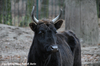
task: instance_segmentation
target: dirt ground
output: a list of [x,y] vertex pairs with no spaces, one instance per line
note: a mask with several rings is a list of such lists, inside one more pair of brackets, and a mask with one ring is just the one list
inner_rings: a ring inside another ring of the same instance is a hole
[[[34,34],[33,30],[32,32],[31,29],[29,27],[25,28],[18,27],[5,25],[4,24],[0,24],[0,66],[4,66],[7,65],[7,64],[10,66],[16,66],[15,65],[19,66],[23,66],[27,65],[24,63],[26,63],[29,50],[29,49],[31,45]],[[100,44],[99,44],[95,46],[82,46],[82,62],[83,66],[93,66],[93,64],[96,66],[100,66]],[[58,30],[58,32],[61,31],[65,30],[64,29],[65,24],[63,24],[62,28]],[[12,65],[10,65],[9,64],[10,63],[12,63]],[[13,65],[13,63],[17,63],[14,65]],[[24,64],[21,64],[22,63]]]

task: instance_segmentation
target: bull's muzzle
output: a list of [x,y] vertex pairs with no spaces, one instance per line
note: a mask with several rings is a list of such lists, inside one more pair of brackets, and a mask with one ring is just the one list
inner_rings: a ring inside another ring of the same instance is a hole
[[57,52],[58,50],[58,46],[56,45],[52,45],[51,48],[52,53],[53,52]]
[[52,45],[46,48],[47,53],[48,52],[57,52],[58,50],[58,46],[56,45]]

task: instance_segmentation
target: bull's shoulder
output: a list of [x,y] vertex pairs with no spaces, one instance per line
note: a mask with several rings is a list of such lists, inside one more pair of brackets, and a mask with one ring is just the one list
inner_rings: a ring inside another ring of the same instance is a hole
[[74,32],[72,30],[69,30],[61,32],[61,34],[67,37],[76,36]]
[[59,32],[59,36],[67,42],[70,47],[73,53],[75,49],[75,48],[79,41],[75,34],[72,30],[67,30],[69,31],[64,31],[60,33]]
[[75,40],[79,42],[79,40],[76,35],[72,30],[67,30],[69,31],[64,31],[60,33],[67,38],[68,38],[67,41],[69,40],[70,41],[74,41],[72,40],[76,41]]
[[68,40],[73,40],[73,38],[77,38],[75,34],[72,30],[67,30],[69,31],[64,31],[57,34],[57,36],[61,37],[62,38],[69,38],[67,39],[66,40],[70,39]]

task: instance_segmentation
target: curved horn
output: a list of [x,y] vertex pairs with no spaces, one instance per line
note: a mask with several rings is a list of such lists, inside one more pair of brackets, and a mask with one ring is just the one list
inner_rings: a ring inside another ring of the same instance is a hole
[[35,6],[34,5],[31,13],[32,19],[36,24],[39,22],[39,21],[40,20],[36,19],[35,15],[34,17]]
[[62,9],[61,8],[60,13],[57,17],[52,20],[53,24],[54,23],[60,18],[62,13]]

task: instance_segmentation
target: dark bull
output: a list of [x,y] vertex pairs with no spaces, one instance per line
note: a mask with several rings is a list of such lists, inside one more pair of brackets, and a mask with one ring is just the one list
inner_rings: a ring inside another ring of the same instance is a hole
[[35,34],[34,37],[32,44],[30,48],[29,54],[28,55],[28,59],[27,64],[28,62],[28,66],[33,66],[35,65],[31,65],[32,63],[36,63],[36,65],[35,66],[81,66],[81,53],[80,44],[78,39],[72,31],[65,31],[61,33],[57,33],[57,28],[58,30],[61,26],[63,22],[63,20],[57,20],[61,17],[62,11],[63,10],[60,10],[60,14],[57,17],[50,21],[48,20],[37,20],[35,16],[34,17],[34,12],[35,8],[34,5],[32,11],[31,15],[34,22],[29,24],[30,27]]
[[[48,35],[45,35],[47,39],[45,40],[49,42],[47,43],[49,46],[45,47],[47,52],[48,51],[48,52],[57,52],[58,51],[58,46],[56,45],[56,37],[55,36],[56,35],[56,29],[52,28],[52,26],[48,22],[44,21],[46,25],[43,26],[47,26],[47,28],[46,29],[47,31],[43,31],[48,34]],[[34,10],[35,10],[35,7],[33,6],[32,13],[31,13],[32,18],[36,25],[39,23],[43,22],[43,21],[40,21],[36,19],[34,15]],[[56,22],[61,17],[61,14],[62,14],[62,10],[60,11],[60,14],[55,18],[51,22],[52,24]],[[39,32],[40,34],[43,33],[41,29],[40,32]],[[40,41],[39,41],[40,43],[46,43],[46,42],[40,42],[41,41],[41,38]],[[32,23],[30,24],[31,27]],[[51,28],[49,27],[48,26],[51,26]],[[54,31],[51,30],[54,29]],[[45,28],[43,27],[44,30]],[[33,29],[33,27],[31,29]],[[50,35],[49,37],[48,35]],[[43,41],[45,41],[44,39]],[[50,32],[51,32],[51,35]],[[50,40],[50,41],[47,40]],[[49,28],[47,29],[47,28]],[[55,33],[54,32],[55,31]],[[50,41],[52,41],[50,42]],[[54,27],[54,26],[53,26]],[[40,27],[39,27],[40,28]],[[42,27],[41,27],[42,28]],[[42,48],[43,48],[43,47]],[[48,47],[48,48],[47,48]]]

